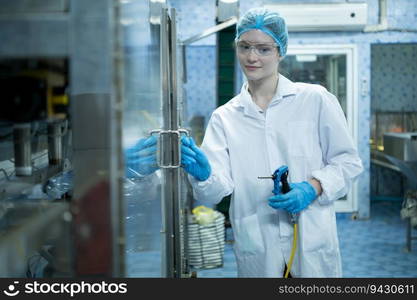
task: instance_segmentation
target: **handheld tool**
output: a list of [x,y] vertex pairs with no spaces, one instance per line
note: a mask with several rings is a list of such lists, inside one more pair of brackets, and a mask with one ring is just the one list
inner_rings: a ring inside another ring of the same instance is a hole
[[[287,166],[282,166],[276,170],[271,176],[259,176],[258,179],[272,179],[274,182],[274,189],[276,188],[275,184],[281,183],[281,190],[282,194],[288,193],[291,189],[288,182],[288,175],[289,171]],[[290,259],[287,266],[287,270],[284,276],[286,278],[288,278],[296,251],[297,239],[298,224],[298,220],[299,214],[297,213],[290,213],[290,220],[293,225],[294,229],[293,238],[293,244],[290,256]],[[278,181],[275,180],[278,178]]]
[[[278,181],[281,182],[281,190],[282,194],[284,194],[288,193],[291,189],[288,182],[288,175],[289,171],[287,166],[282,166],[276,170],[273,175],[269,176],[259,176],[258,179],[271,179],[274,181],[274,185],[276,184],[276,180],[278,177]],[[290,220],[292,224],[294,224],[298,223],[298,218],[300,216],[296,213],[290,213]]]

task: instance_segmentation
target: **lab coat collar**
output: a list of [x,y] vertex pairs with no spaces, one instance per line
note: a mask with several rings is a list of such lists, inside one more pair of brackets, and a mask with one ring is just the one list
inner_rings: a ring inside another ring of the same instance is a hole
[[294,83],[295,82],[293,82],[281,74],[279,74],[279,80],[277,89],[276,94],[273,99],[273,100],[277,99],[281,99],[291,95],[295,95],[296,93],[296,87]]
[[[248,90],[248,84],[246,81],[242,86],[240,96],[236,104],[244,109],[244,114],[252,116],[256,118],[261,118],[259,115],[259,107],[253,102],[250,94]],[[296,95],[296,87],[294,83],[283,75],[279,74],[279,80],[277,89],[275,94],[272,100],[271,99],[271,104],[278,101],[291,95]]]

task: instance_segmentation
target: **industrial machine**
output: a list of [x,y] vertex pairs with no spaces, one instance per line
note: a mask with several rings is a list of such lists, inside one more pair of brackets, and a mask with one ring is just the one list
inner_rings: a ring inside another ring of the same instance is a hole
[[383,149],[382,156],[390,163],[397,168],[406,179],[407,185],[407,189],[404,195],[403,206],[401,213],[402,218],[406,220],[407,224],[406,233],[406,250],[411,252],[412,240],[417,239],[417,237],[413,235],[413,228],[417,228],[416,224],[417,211],[415,208],[415,202],[417,190],[417,132],[386,132],[383,136]]
[[[73,0],[35,1],[18,0],[4,3],[0,9],[0,84],[2,95],[0,114],[0,277],[64,277],[87,276],[124,277],[190,277],[187,260],[186,233],[189,191],[179,164],[179,135],[188,132],[182,128],[184,99],[181,92],[182,52],[177,50],[175,10],[168,8],[164,1]],[[123,151],[129,144],[151,133],[155,135],[162,149],[158,160],[159,170],[152,175],[134,179],[125,177]],[[158,257],[160,264],[147,265],[149,257]],[[167,156],[162,153],[175,153]]]

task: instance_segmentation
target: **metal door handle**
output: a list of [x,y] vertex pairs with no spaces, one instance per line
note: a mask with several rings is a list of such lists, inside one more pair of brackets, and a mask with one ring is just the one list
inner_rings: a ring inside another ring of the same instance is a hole
[[151,130],[148,135],[159,134],[160,138],[158,140],[158,157],[157,162],[159,167],[167,169],[174,168],[179,168],[181,165],[181,133],[186,134],[184,135],[189,136],[189,130],[182,128],[177,129],[179,130],[163,130],[161,129]]

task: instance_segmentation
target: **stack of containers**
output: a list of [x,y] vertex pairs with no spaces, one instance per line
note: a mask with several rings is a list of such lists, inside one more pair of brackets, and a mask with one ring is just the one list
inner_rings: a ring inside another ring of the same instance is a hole
[[189,216],[188,229],[188,243],[189,263],[192,267],[200,269],[206,269],[219,267],[223,266],[223,258],[225,242],[225,225],[224,227],[225,218],[223,214],[217,211],[212,211],[212,220],[209,222],[202,222],[198,220],[195,215]]

